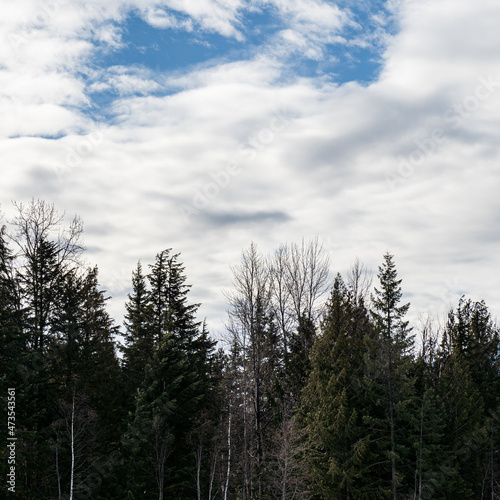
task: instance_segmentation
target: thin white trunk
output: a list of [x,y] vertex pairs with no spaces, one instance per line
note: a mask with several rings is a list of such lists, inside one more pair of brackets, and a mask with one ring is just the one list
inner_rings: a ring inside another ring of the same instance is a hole
[[232,412],[232,406],[230,402],[229,406],[228,429],[228,451],[227,470],[225,487],[224,492],[224,500],[228,500],[227,499],[228,488],[230,475],[231,465],[231,434]]
[[58,499],[61,500],[62,498],[61,484],[61,480],[59,468],[59,437],[57,437],[56,444],[56,470],[58,489]]
[[75,457],[74,429],[75,402],[75,397],[73,393],[72,407],[71,426],[71,466],[70,489],[70,499],[68,500],[73,500],[74,479]]
[[211,465],[210,478],[209,489],[208,500],[212,500],[213,483],[214,481],[217,463],[217,459],[218,451],[219,448],[217,438],[214,444],[213,456],[213,460]]
[[197,487],[197,500],[201,500],[201,481],[200,483],[201,475],[202,453],[202,438],[200,434],[197,452],[197,475],[196,479]]
[[287,423],[285,419],[283,420],[284,442],[284,466],[282,484],[282,500],[286,500],[287,479],[288,471],[288,434]]

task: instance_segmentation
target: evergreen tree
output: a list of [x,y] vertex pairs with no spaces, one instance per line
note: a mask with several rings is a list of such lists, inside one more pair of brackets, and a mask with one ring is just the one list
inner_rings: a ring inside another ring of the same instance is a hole
[[[16,400],[18,404],[23,400],[23,391],[22,380],[18,368],[26,357],[26,343],[23,338],[22,331],[22,320],[17,282],[15,278],[15,271],[13,265],[14,259],[6,241],[5,227],[0,227],[0,403],[3,409],[7,409],[7,398],[9,389],[15,389],[16,395]],[[5,415],[5,423],[0,431],[0,472],[4,482],[3,488],[7,488],[5,483],[9,466],[7,459],[9,452],[7,445],[9,444],[8,435],[7,415],[4,410],[1,415]]]
[[125,341],[123,365],[123,369],[125,380],[125,388],[130,404],[131,410],[137,389],[141,387],[145,377],[145,367],[152,360],[155,349],[153,330],[151,322],[152,305],[150,301],[150,293],[147,287],[146,279],[143,275],[140,261],[132,276],[132,292],[128,297],[126,305],[125,328]]
[[[208,433],[208,427],[218,425],[210,416],[217,385],[217,370],[213,350],[215,343],[211,340],[205,327],[194,319],[199,304],[189,304],[187,298],[190,286],[185,284],[184,268],[178,260],[178,254],[171,255],[169,249],[159,253],[148,277],[149,289],[139,267],[133,276],[133,292],[127,305],[127,341],[124,370],[129,382],[129,387],[139,384],[135,399],[135,411],[130,413],[128,428],[123,438],[126,454],[126,468],[129,478],[128,491],[137,498],[192,498],[197,490],[201,491],[201,477],[207,477],[193,446],[193,437],[196,433],[195,425],[203,424]],[[199,485],[192,481],[193,476],[199,478]]]
[[[116,449],[121,437],[121,426],[125,416],[122,410],[119,364],[115,353],[113,336],[118,332],[106,310],[106,299],[99,287],[97,267],[82,273],[72,271],[67,274],[62,287],[62,292],[54,313],[52,336],[56,341],[51,356],[50,368],[53,379],[57,386],[53,396],[58,403],[50,405],[55,412],[51,426],[53,443],[52,454],[56,454],[58,488],[68,489],[68,483],[72,486],[75,496],[86,492],[94,497],[103,493],[102,476],[99,485],[93,484],[93,478],[105,463],[110,469],[116,465],[106,458]],[[74,432],[68,432],[70,426]]]
[[56,308],[61,296],[62,285],[67,274],[77,267],[77,261],[82,248],[79,242],[82,229],[81,224],[76,217],[67,228],[61,228],[63,216],[58,214],[54,207],[42,201],[33,200],[26,206],[22,204],[16,205],[18,213],[11,223],[13,231],[9,236],[17,247],[15,267],[23,313],[22,334],[26,344],[26,354],[19,362],[18,372],[22,377],[22,393],[19,398],[19,420],[22,424],[19,429],[19,454],[18,471],[21,494],[30,499],[53,494],[52,487],[55,483],[52,449],[51,426],[55,417],[55,403],[57,399],[57,385],[54,378],[55,361],[58,357],[58,343],[52,334]]
[[[14,258],[6,242],[6,236],[5,227],[0,227],[0,365],[3,369],[0,378],[3,388],[5,384],[16,384],[17,380],[17,367],[20,361],[25,355],[26,343],[22,334],[22,314],[19,293],[18,282],[15,275],[14,262]],[[1,393],[4,395],[5,391]]]
[[316,327],[313,321],[306,316],[302,316],[299,321],[297,332],[290,340],[290,360],[287,370],[287,385],[290,391],[292,408],[294,409],[299,402],[301,392],[305,384],[311,368],[310,353],[316,337]]
[[497,487],[495,481],[499,480],[498,462],[499,438],[494,429],[498,429],[498,413],[500,398],[499,376],[500,370],[498,353],[499,347],[499,331],[492,322],[487,308],[483,302],[473,302],[462,297],[455,312],[450,312],[438,355],[440,375],[438,389],[444,404],[446,413],[446,437],[453,459],[449,464],[455,469],[455,481],[448,481],[447,491],[450,496],[457,495],[460,490],[463,498],[476,498],[486,495],[493,498]]
[[[370,384],[375,391],[377,399],[382,402],[385,414],[379,425],[387,424],[389,436],[389,448],[386,452],[390,463],[390,480],[392,500],[397,500],[398,488],[410,488],[409,476],[413,473],[413,465],[405,459],[413,442],[411,436],[415,429],[414,419],[416,402],[411,378],[413,338],[410,334],[411,330],[404,318],[409,308],[409,304],[399,305],[402,297],[401,279],[397,279],[397,272],[392,254],[386,253],[378,274],[380,286],[372,296],[372,316],[375,329],[379,337],[377,345],[372,345],[372,365],[369,369],[369,377],[374,377]],[[379,384],[378,391],[375,387]]]
[[186,278],[182,264],[178,260],[179,254],[170,255],[171,249],[167,249],[157,254],[155,263],[150,266],[151,270],[148,279],[151,288],[150,292],[152,328],[155,342],[159,345],[163,337],[167,333],[171,334],[177,341],[186,346],[198,335],[200,325],[196,322],[195,317],[199,304],[188,304],[187,295],[191,286],[185,284]]
[[446,415],[444,403],[438,389],[439,369],[436,350],[437,340],[437,335],[432,332],[430,322],[424,325],[420,352],[416,358],[414,376],[416,394],[418,405],[416,437],[414,445],[415,459],[414,486],[414,500],[447,498],[446,493],[448,485],[456,480],[456,471],[452,463],[453,456],[450,451],[445,432],[446,422]]
[[321,328],[321,334],[314,343],[311,360],[312,368],[302,397],[301,420],[305,426],[308,439],[306,457],[311,470],[311,485],[319,498],[351,499],[364,497],[379,490],[377,474],[370,468],[379,461],[371,455],[372,430],[364,423],[363,417],[368,410],[364,384],[364,360],[363,356],[365,337],[370,336],[370,326],[367,312],[362,303],[358,304],[351,290],[346,287],[340,275],[337,275]]

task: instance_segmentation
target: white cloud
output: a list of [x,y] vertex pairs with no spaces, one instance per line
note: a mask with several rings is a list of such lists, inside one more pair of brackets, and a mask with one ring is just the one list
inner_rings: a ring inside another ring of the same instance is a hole
[[156,28],[166,29],[168,28],[179,29],[183,29],[187,31],[192,31],[194,27],[190,19],[182,21],[176,18],[174,15],[170,14],[164,10],[157,7],[149,7],[144,13],[144,18],[147,23]]
[[150,71],[144,69],[139,67],[111,66],[102,71],[96,71],[91,74],[92,79],[95,82],[88,86],[88,92],[101,92],[109,90],[117,92],[120,96],[124,96],[141,94],[145,95],[156,92],[162,88],[160,84],[153,79]]
[[239,10],[245,6],[241,0],[166,0],[164,3],[171,9],[187,15],[198,23],[203,28],[210,31],[214,31],[226,37],[233,37],[242,41],[243,36],[237,27],[240,23],[239,20]]
[[276,9],[286,26],[276,36],[270,47],[273,53],[281,57],[287,56],[292,57],[296,54],[300,54],[308,59],[319,60],[325,56],[325,49],[328,44],[339,43],[345,43],[345,39],[340,36],[342,29],[346,26],[354,26],[355,23],[349,14],[333,4],[320,0],[259,0],[258,4],[265,6],[271,5]]
[[[101,266],[103,283],[117,296],[112,303],[117,315],[121,314],[129,275],[139,258],[151,263],[156,252],[169,247],[182,252],[194,296],[203,301],[202,313],[214,328],[221,328],[225,306],[219,289],[230,284],[229,264],[237,264],[241,249],[254,240],[266,251],[283,241],[320,235],[331,253],[333,271],[345,271],[357,254],[375,271],[386,249],[394,251],[405,289],[412,294],[414,315],[431,307],[443,312],[462,289],[476,298],[485,298],[496,314],[500,314],[500,297],[492,270],[500,264],[498,173],[500,110],[498,60],[500,6],[489,0],[470,3],[436,0],[432,2],[401,2],[394,8],[402,31],[389,42],[379,80],[365,87],[355,83],[336,85],[315,78],[282,78],[284,63],[264,45],[252,59],[230,63],[218,61],[161,78],[137,67],[113,67],[107,73],[87,71],[98,44],[120,45],[120,24],[133,9],[153,13],[152,24],[168,23],[174,9],[178,20],[234,37],[243,32],[245,5],[239,2],[111,2],[106,11],[69,9],[52,27],[65,20],[69,24],[56,33],[37,27],[20,59],[1,48],[0,96],[4,119],[0,128],[1,136],[69,133],[57,140],[29,138],[4,139],[0,144],[3,166],[12,166],[0,187],[3,209],[8,211],[8,200],[43,196],[67,211],[81,214],[87,225],[88,260]],[[296,54],[300,52],[317,59],[351,19],[328,2],[273,2],[285,22],[280,41]],[[89,105],[88,91],[116,89],[122,94],[114,103],[116,118],[99,129],[80,110]],[[22,14],[11,6],[3,19],[2,32],[9,32]],[[187,222],[178,211],[184,205],[197,209]],[[89,73],[91,88],[74,71],[79,65]],[[29,19],[39,4],[25,1],[26,15]],[[239,174],[227,174],[228,165],[240,165]],[[201,193],[208,201],[204,207],[194,206]],[[161,85],[172,95],[157,93]]]

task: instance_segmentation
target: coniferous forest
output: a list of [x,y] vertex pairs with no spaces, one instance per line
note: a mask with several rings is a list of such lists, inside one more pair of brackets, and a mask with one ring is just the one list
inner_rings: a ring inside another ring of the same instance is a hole
[[486,304],[462,296],[443,324],[430,320],[411,326],[407,319],[410,306],[404,299],[404,286],[391,253],[380,256],[380,266],[373,277],[358,260],[347,275],[329,278],[330,264],[317,239],[282,245],[271,255],[262,255],[252,243],[233,266],[233,287],[226,295],[228,315],[226,337],[218,344],[198,315],[198,305],[190,299],[191,284],[177,249],[163,249],[132,271],[124,325],[117,325],[107,311],[107,295],[100,286],[98,268],[83,265],[82,224],[77,217],[67,225],[58,210],[41,200],[17,205],[17,216],[0,224],[0,372],[2,419],[0,446],[2,490],[7,492],[10,453],[7,420],[8,397],[15,389],[15,435],[16,491],[11,496],[27,500],[58,499],[258,500],[453,499],[500,499],[500,330],[493,320]]

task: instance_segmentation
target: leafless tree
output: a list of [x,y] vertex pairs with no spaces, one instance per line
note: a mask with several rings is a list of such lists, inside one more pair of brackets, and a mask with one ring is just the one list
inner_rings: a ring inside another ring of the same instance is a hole
[[[266,316],[269,312],[271,296],[270,285],[270,274],[264,258],[257,250],[256,245],[252,243],[249,249],[243,252],[241,264],[233,269],[234,279],[233,291],[226,296],[229,302],[229,329],[232,335],[235,347],[239,349],[243,356],[243,412],[244,456],[244,480],[243,499],[248,497],[250,489],[250,469],[248,459],[253,457],[256,463],[257,489],[262,496],[262,486],[261,475],[264,455],[263,446],[263,386],[265,345]],[[255,450],[251,449],[250,444],[255,438]],[[249,427],[250,422],[254,422],[253,428]]]
[[[239,377],[238,394],[233,394],[235,404],[231,408],[231,423],[242,437],[242,498],[246,500],[252,496],[252,477],[256,480],[255,494],[261,498],[264,487],[272,487],[263,484],[262,473],[265,464],[270,462],[283,465],[280,475],[280,496],[292,490],[294,472],[290,460],[295,442],[290,436],[293,415],[292,390],[287,384],[287,372],[292,351],[290,341],[295,340],[295,350],[300,343],[296,337],[301,335],[300,321],[317,322],[321,311],[320,300],[327,289],[329,260],[317,238],[308,243],[282,245],[269,259],[258,253],[255,243],[243,252],[241,264],[232,269],[234,277],[233,288],[226,296],[229,304],[228,343],[232,350],[239,353],[239,369],[234,372],[235,377]],[[272,402],[275,417],[270,417],[269,402],[265,390],[279,386],[278,392],[283,395]],[[283,424],[275,427],[277,413]],[[229,458],[228,452],[228,467],[232,468]]]
[[363,305],[368,308],[369,306],[368,301],[369,301],[373,278],[372,274],[360,260],[356,258],[349,272],[347,279],[347,284],[351,291],[356,305],[357,306]]
[[286,282],[293,306],[294,314],[297,319],[304,316],[311,320],[316,320],[320,311],[315,307],[318,299],[326,292],[328,287],[329,261],[329,256],[323,252],[322,245],[317,237],[308,243],[302,240],[301,244],[293,243],[285,247],[286,261]]
[[11,222],[15,230],[11,238],[17,247],[16,259],[22,264],[18,266],[23,293],[23,298],[32,313],[31,324],[31,337],[34,348],[43,353],[45,345],[45,339],[50,321],[50,316],[56,296],[57,283],[65,274],[78,265],[79,257],[83,249],[81,238],[83,226],[79,218],[75,217],[66,229],[64,225],[64,214],[59,214],[52,204],[33,199],[28,205],[14,203],[18,213]]

